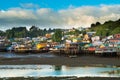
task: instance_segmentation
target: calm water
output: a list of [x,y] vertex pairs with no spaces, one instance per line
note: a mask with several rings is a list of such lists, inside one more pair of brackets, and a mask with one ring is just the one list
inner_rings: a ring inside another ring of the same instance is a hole
[[70,76],[85,77],[120,77],[120,67],[112,66],[94,66],[96,67],[90,66],[86,66],[76,67],[62,66],[46,65],[0,65],[0,76],[1,78],[6,77],[44,77],[53,76],[51,77],[58,76],[56,77],[65,76]]

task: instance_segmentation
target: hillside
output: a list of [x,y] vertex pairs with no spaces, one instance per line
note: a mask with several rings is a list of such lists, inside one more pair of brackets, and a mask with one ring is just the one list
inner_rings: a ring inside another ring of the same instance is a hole
[[96,24],[91,24],[90,32],[91,31],[96,31],[96,35],[103,36],[108,36],[108,35],[120,33],[120,19],[116,21],[106,21],[104,24],[100,24],[98,21]]

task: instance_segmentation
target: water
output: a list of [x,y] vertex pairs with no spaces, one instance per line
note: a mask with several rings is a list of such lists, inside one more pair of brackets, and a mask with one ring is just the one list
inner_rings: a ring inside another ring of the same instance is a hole
[[42,53],[30,54],[24,54],[20,53],[22,54],[9,53],[0,53],[0,57],[7,58],[33,58],[37,57],[35,58],[39,57],[37,58],[44,57],[55,57],[55,55],[47,53]]
[[112,66],[94,66],[96,67],[92,66],[88,66],[74,67],[64,66],[63,64],[63,66],[47,65],[0,65],[0,78],[9,77],[49,77],[47,76],[56,77],[54,76],[58,77],[69,76],[86,77],[120,77],[120,67]]

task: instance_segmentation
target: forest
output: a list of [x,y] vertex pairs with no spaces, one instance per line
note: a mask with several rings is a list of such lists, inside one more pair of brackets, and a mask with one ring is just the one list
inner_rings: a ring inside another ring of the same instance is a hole
[[112,20],[108,21],[107,21],[102,24],[99,22],[94,23],[96,24],[91,24],[90,32],[91,31],[96,31],[96,35],[103,36],[107,36],[115,34],[120,33],[120,19],[116,21],[110,21]]

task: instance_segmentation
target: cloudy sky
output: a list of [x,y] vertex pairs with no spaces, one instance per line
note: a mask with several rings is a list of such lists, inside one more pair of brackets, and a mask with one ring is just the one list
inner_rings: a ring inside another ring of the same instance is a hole
[[5,30],[13,27],[26,26],[29,28],[30,27],[33,25],[37,26],[41,28],[71,28],[76,27],[74,28],[81,27],[90,27],[91,24],[99,21],[99,22],[103,23],[108,20],[116,20],[120,18],[120,0],[0,0],[0,30]]

